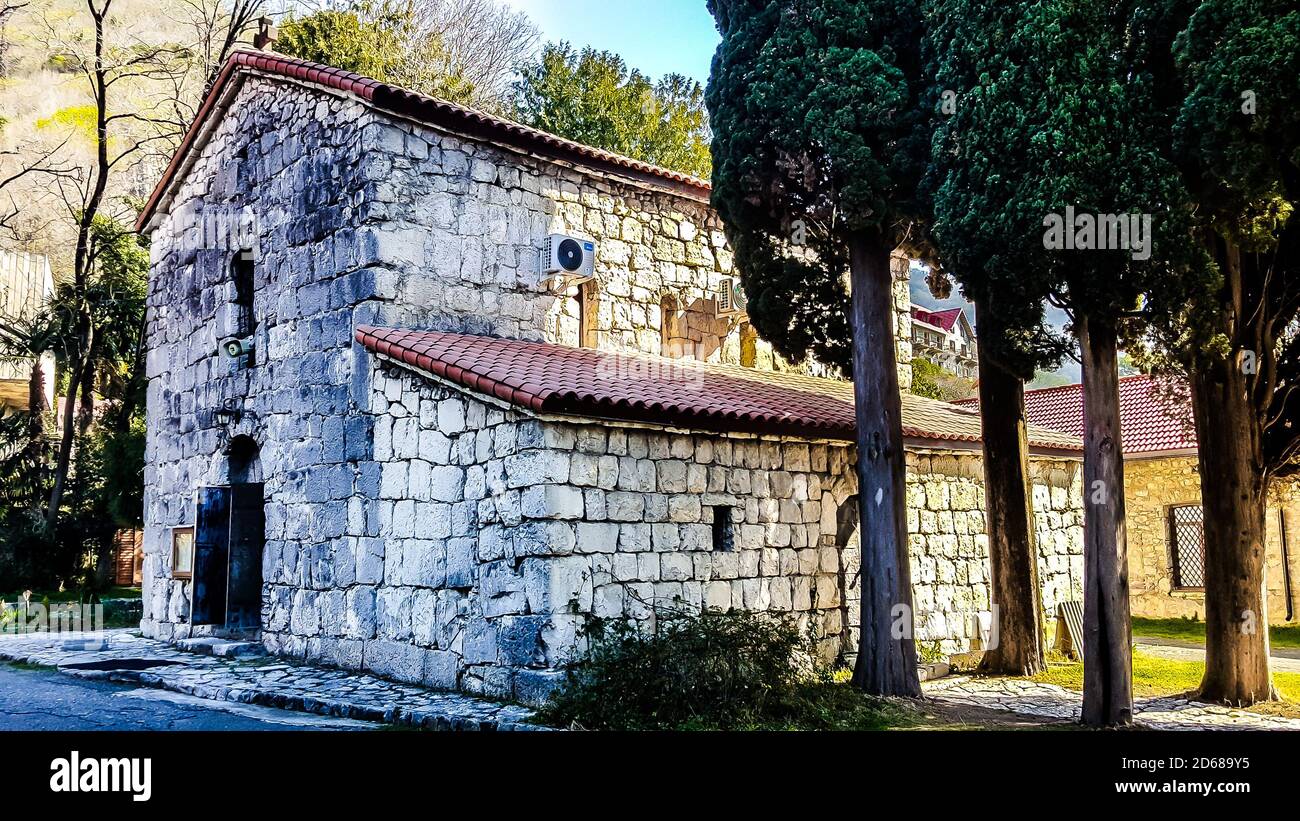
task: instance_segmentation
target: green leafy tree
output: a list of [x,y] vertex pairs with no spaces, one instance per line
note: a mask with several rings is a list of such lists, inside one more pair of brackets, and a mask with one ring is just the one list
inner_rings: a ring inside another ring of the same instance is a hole
[[100,214],[91,225],[91,273],[84,288],[76,289],[70,282],[60,285],[42,315],[56,340],[53,346],[66,385],[78,351],[78,325],[84,306],[92,329],[91,346],[82,366],[75,463],[63,511],[80,529],[79,541],[95,556],[96,584],[106,585],[111,568],[112,538],[115,529],[142,524],[144,420],[146,380],[145,367],[145,314],[149,258],[140,236],[123,224]]
[[[81,367],[80,425],[72,426],[78,443],[57,518],[51,525],[40,513],[53,481],[57,442],[47,438],[41,399],[39,364],[33,369],[31,409],[24,419],[16,415],[0,417],[0,470],[11,479],[0,486],[0,571],[41,586],[108,584],[114,533],[120,527],[140,526],[143,518],[144,414],[145,392],[144,342],[148,255],[138,236],[127,227],[101,214],[93,221],[90,238],[90,274],[83,288],[65,281],[35,317],[0,320],[0,358],[21,358],[39,363],[39,354],[54,353],[65,392],[74,367]],[[89,316],[92,347],[82,360],[80,326],[83,316]],[[99,578],[83,574],[93,566]]]
[[713,0],[708,4],[721,34],[706,98],[714,134],[713,202],[724,221],[749,300],[749,314],[757,330],[782,354],[798,362],[809,355],[852,371],[855,393],[862,562],[861,634],[854,683],[873,694],[918,695],[905,515],[904,450],[894,336],[892,253],[918,250],[927,206],[916,195],[925,164],[930,114],[922,98],[929,88],[920,57],[922,22],[919,3],[876,0],[827,0],[823,2]]
[[1040,369],[1036,371],[1033,378],[1026,386],[1026,390],[1035,390],[1047,388],[1063,386],[1073,384],[1070,379],[1063,375],[1053,372]]
[[921,357],[911,359],[912,377],[911,394],[947,402],[951,402],[970,397],[974,386],[973,380],[963,378]]
[[399,16],[363,17],[360,10],[333,10],[327,9],[299,18],[291,18],[280,26],[276,49],[284,54],[350,71],[387,82],[399,65],[397,28],[403,23]]
[[1300,194],[1300,9],[1287,0],[1156,0],[1139,4],[1132,23],[1136,70],[1158,91],[1151,145],[1178,167],[1194,216],[1182,275],[1152,289],[1145,308],[1152,330],[1151,365],[1188,374],[1197,434],[1200,475],[1205,512],[1206,669],[1199,696],[1210,700],[1241,704],[1275,697],[1270,675],[1264,573],[1267,488],[1273,477],[1292,471],[1300,441],[1300,413],[1292,395],[1300,384],[1300,221],[1293,216]]
[[340,9],[326,9],[298,18],[290,18],[280,28],[275,48],[284,54],[350,71],[454,102],[466,103],[477,102],[475,87],[451,63],[442,42],[436,34],[422,31],[412,5],[384,0],[370,2],[362,1]]
[[700,177],[710,174],[709,129],[701,85],[681,75],[669,74],[656,83],[636,69],[629,70],[622,58],[610,52],[586,48],[578,52],[566,43],[548,43],[537,61],[523,67],[515,87],[516,115],[521,122],[556,135]]

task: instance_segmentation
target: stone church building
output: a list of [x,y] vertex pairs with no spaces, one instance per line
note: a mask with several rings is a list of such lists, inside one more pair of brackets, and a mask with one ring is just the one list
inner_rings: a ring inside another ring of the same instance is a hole
[[[828,658],[851,654],[856,643],[858,581],[851,385],[781,361],[749,326],[731,283],[733,262],[704,182],[332,68],[262,52],[237,52],[228,62],[139,220],[151,240],[143,632],[168,640],[208,634],[252,634],[274,653],[440,687],[536,702],[582,648],[581,628],[589,616],[650,619],[658,608],[744,608],[792,613],[816,629]],[[990,607],[977,413],[906,394],[908,505],[917,637],[923,656],[969,650]],[[1080,440],[1031,427],[1033,491],[1045,609],[1081,593]],[[590,245],[591,276],[547,274],[546,238],[557,233]],[[900,376],[911,379],[906,261],[897,261]]]

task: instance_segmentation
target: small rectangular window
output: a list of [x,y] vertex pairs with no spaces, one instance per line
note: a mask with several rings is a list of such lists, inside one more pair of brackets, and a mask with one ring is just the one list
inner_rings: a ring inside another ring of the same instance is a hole
[[1173,586],[1177,589],[1204,589],[1204,546],[1203,509],[1198,505],[1180,505],[1169,507],[1169,536]]
[[728,506],[713,506],[712,540],[712,550],[728,553],[734,549],[734,538],[732,524],[732,508]]
[[600,303],[599,292],[594,281],[590,281],[576,286],[576,292],[578,323],[578,333],[577,346],[585,348],[597,348],[599,339],[598,328],[598,323]]
[[235,304],[238,308],[238,336],[243,337],[253,334],[257,328],[254,313],[255,267],[254,255],[251,249],[246,249],[239,252],[232,261],[231,270],[235,288]]

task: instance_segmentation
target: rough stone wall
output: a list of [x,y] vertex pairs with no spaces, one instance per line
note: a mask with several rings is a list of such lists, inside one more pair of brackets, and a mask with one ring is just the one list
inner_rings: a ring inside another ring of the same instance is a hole
[[1168,510],[1171,505],[1200,504],[1200,486],[1195,457],[1178,457],[1131,460],[1125,462],[1125,497],[1127,521],[1131,610],[1136,615],[1150,617],[1204,617],[1204,594],[1199,591],[1174,590],[1169,539]]
[[[982,636],[977,614],[990,611],[989,573],[982,457],[978,451],[951,452],[929,451],[907,453],[908,496],[907,509],[917,642],[923,655],[949,655],[978,648]],[[1082,597],[1082,472],[1079,460],[1034,457],[1030,465],[1042,604],[1045,616],[1051,617],[1060,601]],[[852,590],[849,601],[856,601],[858,591]]]
[[[260,79],[249,79],[182,183],[152,237],[148,313],[148,413],[145,478],[144,632],[167,638],[210,629],[189,626],[190,583],[171,578],[170,526],[193,524],[195,488],[230,482],[225,452],[235,435],[248,435],[260,445],[258,468],[265,483],[266,542],[264,579],[290,579],[300,588],[327,589],[334,585],[334,551],[348,528],[348,499],[372,492],[374,465],[367,462],[371,442],[367,418],[355,415],[352,327],[367,318],[364,302],[375,295],[378,272],[368,256],[374,245],[359,230],[365,198],[360,174],[371,115],[358,103]],[[219,354],[218,341],[237,332],[240,321],[231,262],[244,245],[254,250],[255,367]]]
[[[1131,609],[1134,615],[1155,618],[1205,618],[1205,593],[1198,589],[1175,589],[1173,582],[1173,564],[1168,511],[1173,505],[1200,504],[1200,477],[1195,455],[1130,460],[1125,461],[1125,493],[1129,540]],[[1296,556],[1300,541],[1300,495],[1292,482],[1277,482],[1270,490],[1266,520],[1265,567],[1270,624],[1288,623],[1286,577],[1282,554],[1281,517],[1285,517],[1292,584],[1292,623],[1300,617],[1300,599],[1294,587],[1300,582],[1300,557]]]
[[[465,141],[418,124],[394,120],[384,125],[362,173],[375,196],[369,212],[391,300],[380,312],[382,321],[393,325],[463,331],[584,345],[614,351],[632,351],[741,364],[743,318],[716,318],[713,296],[723,278],[738,276],[717,215],[703,202],[586,173],[482,143]],[[551,233],[571,234],[596,240],[596,282],[559,291],[540,277],[538,254],[542,238]],[[901,379],[910,385],[910,323],[906,259],[895,262],[897,334]],[[664,347],[663,298],[671,297],[680,313],[699,315],[691,346]],[[759,361],[787,368],[761,340]]]
[[270,581],[271,618],[262,635],[267,647],[276,652],[349,668],[365,668],[396,679],[501,696],[513,695],[513,670],[498,665],[498,635],[508,650],[523,641],[519,633],[531,626],[536,635],[544,625],[516,622],[528,610],[524,581],[536,575],[528,557],[508,548],[516,529],[549,538],[548,524],[524,521],[538,506],[534,490],[508,481],[506,466],[515,467],[543,444],[539,424],[388,366],[374,380],[369,410],[374,414],[375,486],[373,496],[351,499],[350,533],[334,552],[334,584],[323,590],[300,589],[289,578]]
[[[654,608],[741,608],[793,613],[801,624],[815,626],[825,658],[852,657],[857,635],[858,559],[851,445],[666,431],[533,417],[474,398],[398,366],[379,362],[372,380],[377,491],[374,499],[352,499],[353,517],[364,535],[346,537],[335,553],[331,587],[306,591],[287,579],[270,582],[271,617],[263,637],[270,649],[324,663],[371,669],[394,678],[524,700],[538,700],[558,679],[557,668],[584,650],[580,631],[588,616],[652,619]],[[986,552],[977,454],[909,454],[908,473],[918,637],[948,654],[971,648],[973,613],[988,606]],[[1057,589],[1078,579],[1078,463],[1035,460],[1035,493],[1047,499],[1039,524],[1049,605]],[[726,508],[733,523],[721,542],[715,542],[714,520]]]
[[[557,680],[556,669],[582,650],[580,630],[587,616],[652,618],[652,607],[743,607],[787,611],[816,622],[828,659],[839,652],[843,621],[840,551],[823,533],[823,520],[835,521],[836,506],[852,493],[846,446],[658,432],[625,427],[538,420],[464,396],[393,365],[379,365],[371,390],[380,491],[365,516],[367,534],[336,553],[334,588],[314,592],[273,584],[271,614],[263,639],[271,649],[327,663],[365,667],[395,678],[527,700],[536,698]],[[714,507],[733,510],[732,550],[712,549]]]
[[910,260],[900,255],[891,256],[891,270],[894,286],[893,290],[895,321],[895,340],[900,389],[905,392],[910,391],[912,384],[912,374],[911,361],[913,357],[910,282]]

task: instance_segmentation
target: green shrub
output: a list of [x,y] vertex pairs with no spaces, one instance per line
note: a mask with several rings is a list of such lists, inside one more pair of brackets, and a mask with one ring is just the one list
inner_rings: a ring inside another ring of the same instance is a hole
[[709,611],[694,616],[671,611],[657,613],[652,631],[626,621],[593,621],[588,629],[589,651],[584,659],[571,666],[565,683],[539,712],[537,719],[550,725],[609,730],[702,729],[798,729],[873,728],[905,722],[905,710],[864,696],[843,683],[834,682],[831,670],[816,663],[812,636],[800,630],[788,615]]

